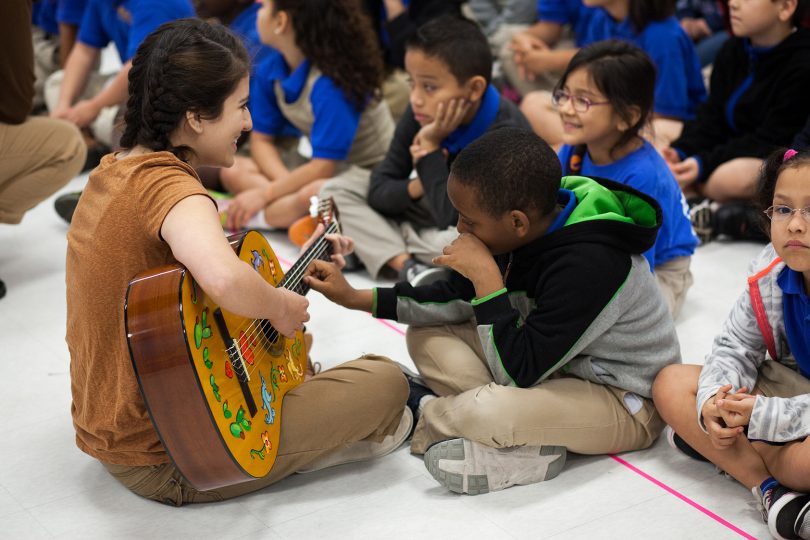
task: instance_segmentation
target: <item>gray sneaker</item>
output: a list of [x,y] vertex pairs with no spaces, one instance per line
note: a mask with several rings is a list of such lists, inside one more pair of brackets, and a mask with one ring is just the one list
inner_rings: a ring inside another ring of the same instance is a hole
[[769,531],[774,537],[780,540],[795,539],[810,539],[810,495],[789,490],[783,486],[779,485],[762,493],[757,486],[751,489],[757,501],[757,505],[762,512],[763,518],[768,525]]
[[526,485],[554,478],[560,473],[566,461],[566,448],[561,446],[495,448],[464,439],[460,438],[440,442],[431,446],[424,455],[424,462],[431,475],[441,484],[453,492],[474,495],[501,490],[514,485]]
[[399,281],[407,281],[414,287],[426,285],[447,278],[451,272],[445,267],[439,267],[426,264],[413,258],[409,258],[406,262],[399,274]]

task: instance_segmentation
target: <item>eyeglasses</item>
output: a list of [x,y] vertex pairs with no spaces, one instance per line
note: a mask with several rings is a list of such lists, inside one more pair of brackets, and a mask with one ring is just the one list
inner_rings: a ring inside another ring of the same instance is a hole
[[609,104],[611,101],[604,101],[596,102],[586,97],[573,95],[566,91],[561,89],[553,91],[552,98],[552,102],[554,106],[558,108],[571,101],[576,112],[584,113],[588,111],[591,106]]
[[805,222],[810,223],[810,206],[802,208],[794,208],[784,205],[773,205],[764,211],[765,215],[774,222],[786,222],[790,220],[796,212],[799,212]]

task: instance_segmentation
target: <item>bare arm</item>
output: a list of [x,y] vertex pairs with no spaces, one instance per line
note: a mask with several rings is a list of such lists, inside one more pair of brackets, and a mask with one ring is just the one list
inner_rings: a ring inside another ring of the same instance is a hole
[[314,181],[331,178],[335,173],[337,167],[336,161],[327,159],[318,158],[314,158],[305,164],[298,167],[289,173],[286,177],[280,178],[270,184],[268,191],[268,200],[271,202],[285,195],[297,192],[301,188]]
[[539,39],[548,45],[551,46],[557,43],[562,36],[563,27],[559,23],[541,20],[529,27],[526,32]]
[[308,302],[302,296],[287,290],[274,288],[266,282],[247,264],[239,260],[223,235],[216,209],[209,199],[201,195],[194,195],[181,200],[169,211],[161,227],[161,235],[171,248],[176,259],[190,270],[195,279],[211,298],[224,309],[245,317],[268,319],[283,335],[290,335],[310,318],[307,312]]
[[100,50],[82,43],[78,41],[71,51],[66,62],[64,78],[61,85],[57,106],[51,115],[60,118],[73,104],[83,91],[87,83],[91,71],[100,57]]
[[289,171],[283,162],[277,148],[274,143],[275,139],[273,136],[255,132],[250,133],[250,153],[252,158],[257,165],[261,173],[272,180],[286,177],[289,173]]
[[59,28],[60,50],[59,48],[60,62],[60,68],[64,69],[66,65],[68,57],[74,45],[75,45],[78,32],[78,25],[67,23],[60,23]]

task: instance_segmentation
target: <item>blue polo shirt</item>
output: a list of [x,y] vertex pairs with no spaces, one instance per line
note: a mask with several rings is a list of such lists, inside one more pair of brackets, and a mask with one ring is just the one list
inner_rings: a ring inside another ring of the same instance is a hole
[[79,26],[82,20],[86,8],[87,0],[58,0],[57,19],[59,23],[65,23]]
[[241,40],[247,50],[252,62],[252,71],[255,72],[256,66],[264,60],[273,49],[263,44],[259,37],[256,20],[258,12],[262,5],[258,3],[253,3],[239,14],[231,23],[229,27]]
[[58,5],[58,0],[41,0],[32,4],[32,23],[40,28],[44,31],[50,34],[58,34],[59,29],[57,17]]
[[489,85],[483,96],[478,110],[474,118],[469,124],[460,126],[452,132],[442,141],[441,146],[446,149],[451,154],[458,154],[461,150],[484,134],[495,120],[497,116],[500,105],[500,95],[492,85]]
[[795,271],[786,266],[777,278],[777,282],[783,292],[783,311],[785,331],[788,343],[802,375],[807,378],[810,373],[810,301],[805,290],[803,274]]
[[[359,124],[362,112],[357,110],[332,80],[322,75],[315,80],[310,95],[310,99],[314,120],[311,133],[306,134],[312,143],[312,157],[340,161],[346,159],[352,146]],[[253,119],[253,131],[273,136],[287,135],[294,126],[283,115],[276,101],[275,86],[276,81],[280,82],[286,103],[293,103],[301,96],[310,72],[310,61],[305,61],[292,72],[279,51],[271,51],[256,69],[251,84],[250,108]]]
[[580,171],[568,171],[567,166],[573,150],[571,146],[565,145],[561,148],[558,155],[562,165],[564,175],[572,173],[591,177],[595,176],[610,179],[630,186],[654,198],[662,208],[663,221],[654,246],[644,253],[652,269],[674,258],[692,255],[698,243],[690,222],[688,206],[682,192],[667,165],[652,145],[645,141],[643,146],[619,160],[606,165],[595,165],[586,151]]
[[588,32],[588,27],[591,16],[595,9],[584,6],[581,0],[537,0],[538,21],[544,21],[557,23],[563,25],[570,25],[573,31],[576,47],[583,47],[586,43],[582,42]]
[[697,108],[706,98],[706,92],[698,58],[693,43],[683,30],[675,17],[670,17],[664,20],[650,22],[640,33],[636,32],[629,18],[622,21],[615,21],[607,11],[601,8],[583,8],[592,10],[585,30],[582,36],[576,34],[581,46],[607,39],[621,39],[631,42],[645,51],[650,57],[657,69],[657,76],[655,88],[654,109],[657,114],[685,120],[694,118]]
[[163,23],[178,19],[195,16],[195,12],[190,0],[88,0],[87,8],[82,19],[78,37],[78,41],[92,47],[100,49],[106,47],[110,42],[114,42],[122,63],[130,60],[143,40]]

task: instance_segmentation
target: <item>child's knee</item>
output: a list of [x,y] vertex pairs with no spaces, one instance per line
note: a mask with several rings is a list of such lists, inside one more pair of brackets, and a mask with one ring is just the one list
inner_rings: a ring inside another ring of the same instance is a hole
[[653,384],[652,394],[655,405],[659,411],[666,410],[686,399],[692,399],[696,393],[701,366],[684,364],[677,364],[667,366],[659,372]]

